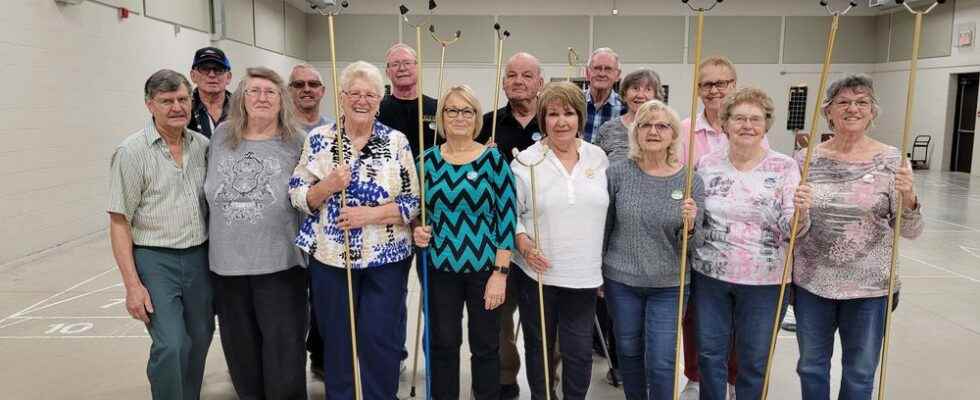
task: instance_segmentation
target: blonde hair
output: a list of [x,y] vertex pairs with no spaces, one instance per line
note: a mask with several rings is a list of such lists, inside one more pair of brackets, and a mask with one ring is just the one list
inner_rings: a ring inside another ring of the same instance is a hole
[[725,67],[731,72],[733,78],[737,83],[737,73],[734,65],[732,61],[726,57],[722,56],[712,56],[705,59],[700,63],[699,68],[701,70],[708,66],[712,66]]
[[443,111],[446,103],[450,97],[455,95],[460,98],[470,106],[474,111],[474,125],[472,135],[474,139],[481,131],[483,122],[481,105],[474,92],[468,85],[460,84],[449,88],[438,101],[436,116],[437,131],[439,135],[445,138]]
[[765,131],[768,132],[772,126],[773,122],[773,118],[774,108],[772,99],[761,89],[750,87],[745,87],[728,96],[724,100],[720,115],[721,121],[727,122],[731,115],[731,112],[737,105],[748,104],[756,106],[763,110],[766,124]]
[[280,109],[277,115],[278,132],[281,140],[286,141],[291,138],[295,138],[303,132],[295,120],[295,114],[293,102],[289,98],[284,81],[280,75],[271,69],[262,67],[247,68],[245,76],[239,83],[230,100],[228,122],[232,133],[226,140],[226,144],[232,149],[237,148],[243,138],[244,133],[248,125],[248,114],[245,104],[245,92],[248,88],[249,83],[256,79],[262,79],[273,83],[279,92],[279,101]]
[[680,135],[680,119],[676,111],[661,101],[656,99],[645,102],[641,105],[637,111],[634,121],[628,129],[627,135],[628,139],[628,159],[639,162],[643,160],[644,156],[639,144],[639,140],[637,131],[638,126],[651,120],[660,114],[665,117],[670,125],[673,133],[671,143],[668,147],[667,151],[666,160],[669,165],[673,165],[677,162],[676,155],[676,148],[678,144],[678,139]]
[[575,110],[578,117],[578,129],[577,136],[580,136],[584,129],[586,114],[586,103],[584,95],[581,89],[573,83],[565,81],[547,83],[539,96],[537,115],[536,115],[538,123],[543,135],[548,135],[546,119],[547,107],[551,104],[556,102],[563,106],[569,106]]

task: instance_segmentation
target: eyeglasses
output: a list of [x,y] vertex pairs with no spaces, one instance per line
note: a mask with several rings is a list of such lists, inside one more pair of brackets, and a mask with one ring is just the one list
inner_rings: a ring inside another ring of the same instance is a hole
[[289,83],[289,87],[296,89],[303,89],[307,87],[312,89],[316,89],[320,88],[324,85],[321,81],[315,80],[304,81],[300,80],[296,80]]
[[850,100],[839,99],[841,100],[836,100],[831,104],[835,107],[842,110],[846,110],[852,106],[857,106],[858,109],[865,110],[872,108],[872,104],[868,99]]
[[367,100],[373,102],[379,100],[380,96],[377,94],[370,92],[363,93],[359,92],[350,92],[344,91],[341,93],[355,100]]
[[669,132],[672,128],[671,124],[661,122],[655,123],[651,123],[647,122],[639,125],[638,129],[645,131],[652,129],[650,128],[656,129],[657,132]]
[[713,89],[723,90],[729,88],[735,81],[733,78],[728,80],[709,81],[699,82],[698,86],[701,91],[709,92]]
[[610,74],[617,70],[617,68],[610,66],[603,66],[598,65],[594,66],[589,67],[593,72],[598,73]]
[[754,126],[762,126],[766,123],[766,118],[761,116],[735,115],[730,115],[729,120],[739,125],[744,125],[748,123]]
[[202,65],[193,69],[202,74],[207,75],[213,73],[219,75],[227,71],[227,69],[221,66],[213,65]]
[[387,63],[387,67],[392,69],[396,69],[397,70],[403,68],[409,68],[416,65],[418,63],[415,61],[398,61],[394,62]]
[[453,108],[443,108],[443,114],[448,118],[456,118],[461,115],[466,119],[470,119],[474,117],[476,113],[474,109],[468,108],[459,109]]
[[179,104],[182,106],[188,106],[192,103],[190,97],[179,97],[175,99],[170,98],[166,99],[154,99],[153,101],[159,105],[165,108],[172,108],[175,104]]
[[249,97],[257,98],[261,98],[263,96],[269,98],[276,98],[280,96],[280,94],[277,90],[269,89],[250,88],[245,90],[245,95]]

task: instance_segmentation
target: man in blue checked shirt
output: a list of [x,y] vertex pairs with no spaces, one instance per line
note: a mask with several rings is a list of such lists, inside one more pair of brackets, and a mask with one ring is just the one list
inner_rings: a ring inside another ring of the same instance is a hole
[[604,47],[592,51],[586,70],[586,77],[589,82],[589,89],[585,91],[585,95],[587,103],[587,117],[582,138],[591,143],[600,126],[604,123],[623,114],[627,111],[619,96],[614,89],[614,85],[619,81],[621,71],[619,56],[612,49]]

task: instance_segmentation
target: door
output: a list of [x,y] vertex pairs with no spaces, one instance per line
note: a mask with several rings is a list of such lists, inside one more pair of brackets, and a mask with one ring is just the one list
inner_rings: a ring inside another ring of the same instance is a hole
[[953,138],[950,170],[969,173],[971,169],[974,135],[977,116],[977,99],[980,88],[980,73],[971,73],[967,74],[959,74],[958,79]]

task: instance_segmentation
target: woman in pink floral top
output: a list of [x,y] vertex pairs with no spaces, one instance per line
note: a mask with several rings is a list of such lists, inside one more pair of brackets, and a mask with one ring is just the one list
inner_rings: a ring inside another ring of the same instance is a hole
[[726,98],[721,113],[723,128],[729,138],[729,146],[700,158],[697,170],[705,186],[705,208],[703,245],[695,250],[693,262],[693,301],[698,311],[695,316],[701,374],[700,395],[702,400],[726,400],[726,380],[728,359],[733,335],[738,363],[735,391],[737,398],[756,399],[760,397],[769,344],[793,213],[797,207],[801,210],[801,235],[808,227],[809,187],[800,185],[800,170],[792,158],[763,147],[763,140],[773,121],[773,106],[771,98],[759,89],[743,88]]
[[[830,363],[833,352],[835,332],[839,331],[843,350],[843,372],[838,399],[871,399],[883,335],[894,221],[898,211],[903,213],[902,236],[911,239],[918,237],[923,228],[920,206],[912,186],[913,176],[909,164],[900,167],[900,150],[866,136],[879,112],[872,81],[867,75],[850,75],[832,83],[828,89],[822,112],[835,136],[815,148],[808,179],[813,191],[812,223],[808,235],[800,239],[795,250],[794,281],[796,288],[794,305],[797,321],[797,335],[800,353],[798,368],[804,400],[828,400],[830,396]],[[804,154],[797,154],[797,160],[802,163]],[[902,204],[897,203],[900,192]]]

